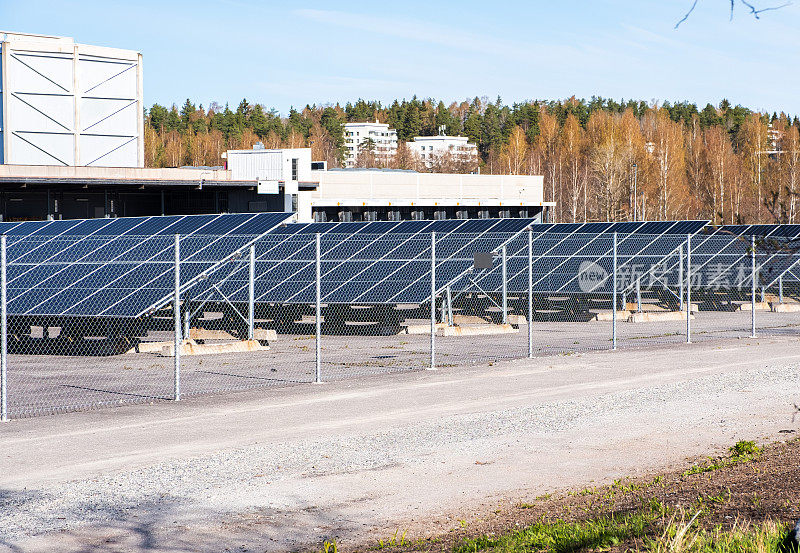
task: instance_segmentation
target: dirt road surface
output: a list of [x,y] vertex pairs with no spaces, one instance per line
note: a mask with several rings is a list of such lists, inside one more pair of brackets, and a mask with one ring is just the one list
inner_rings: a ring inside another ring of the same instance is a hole
[[793,403],[800,403],[800,341],[791,337],[717,341],[658,349],[642,349],[548,357],[486,365],[384,375],[349,381],[198,397],[178,403],[160,403],[12,421],[0,426],[0,551],[282,551],[306,548],[319,550],[323,541],[335,539],[344,548],[390,538],[396,530],[413,538],[446,531],[464,517],[537,494],[680,466],[688,458],[722,451],[739,439],[772,440],[783,430],[798,428]]

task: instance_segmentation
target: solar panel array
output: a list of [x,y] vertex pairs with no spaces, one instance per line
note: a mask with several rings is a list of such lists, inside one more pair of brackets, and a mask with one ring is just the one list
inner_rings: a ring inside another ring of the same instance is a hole
[[[709,221],[667,221],[661,222],[562,224],[536,225],[532,238],[533,266],[533,291],[537,293],[612,293],[613,234],[617,232],[618,284],[619,289],[631,286],[635,275],[644,273],[659,265],[669,264],[671,256],[677,262],[678,249],[688,234],[697,234],[707,225]],[[508,284],[507,289],[514,292],[525,292],[528,288],[528,235],[518,235],[506,243]],[[501,257],[497,254],[491,269],[471,271],[451,285],[452,289],[498,292],[502,289]],[[663,281],[677,282],[677,263],[671,275],[661,272],[656,276]]]
[[762,285],[768,286],[797,266],[798,257],[789,245],[800,236],[800,225],[745,225],[709,227],[707,221],[536,224],[532,219],[512,219],[286,224],[289,213],[259,213],[0,223],[0,230],[8,239],[8,314],[110,317],[140,317],[170,302],[173,294],[174,234],[181,234],[181,268],[183,288],[194,299],[213,297],[239,303],[248,301],[249,245],[256,249],[255,300],[261,303],[309,304],[315,302],[315,234],[321,234],[322,302],[327,303],[381,304],[422,303],[430,299],[431,232],[436,232],[436,287],[499,292],[502,286],[498,254],[491,269],[473,269],[473,255],[478,252],[499,252],[503,244],[507,247],[508,291],[527,291],[528,227],[533,232],[533,291],[552,293],[611,292],[613,233],[618,235],[618,289],[631,288],[638,277],[643,287],[676,286],[683,262],[680,255],[688,234],[692,236],[692,286],[710,288],[743,286],[749,282],[749,241],[741,236],[758,235],[760,243],[773,245],[757,253]]
[[709,288],[738,288],[750,286],[751,263],[751,236],[756,242],[756,265],[759,277],[757,281],[757,287],[768,287],[774,284],[780,277],[789,276],[800,260],[795,242],[800,234],[800,225],[726,225],[719,227],[710,227],[702,234],[692,240],[692,264],[697,267],[697,274],[693,274],[693,286]]
[[[255,301],[262,303],[289,303],[306,304],[315,302],[316,247],[315,234],[321,234],[322,302],[327,303],[379,304],[422,303],[431,296],[431,233],[436,231],[436,284],[440,288],[470,269],[475,251],[492,251],[536,222],[530,219],[485,219],[471,220],[290,224],[277,229],[256,243],[255,286]],[[248,298],[248,263],[244,260],[229,263],[229,275],[220,282],[199,282],[191,292],[195,298],[209,298],[216,294],[233,302],[245,302]]]
[[7,235],[8,313],[12,315],[82,316],[103,317],[138,317],[170,302],[174,289],[174,234],[181,234],[181,282],[188,287],[201,275],[212,272],[217,265],[291,217],[290,213],[204,215],[2,223],[0,230]]

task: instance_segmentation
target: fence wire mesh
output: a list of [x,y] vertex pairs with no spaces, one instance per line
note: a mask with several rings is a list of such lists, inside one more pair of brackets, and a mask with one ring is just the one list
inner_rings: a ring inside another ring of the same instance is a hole
[[396,371],[418,370],[594,350],[677,344],[711,339],[800,334],[800,257],[791,242],[711,234],[684,235],[592,234],[525,231],[521,233],[316,234],[308,232],[270,234],[265,236],[7,236],[0,244],[0,307],[2,416],[21,417],[126,403],[176,399],[195,394],[356,378]]

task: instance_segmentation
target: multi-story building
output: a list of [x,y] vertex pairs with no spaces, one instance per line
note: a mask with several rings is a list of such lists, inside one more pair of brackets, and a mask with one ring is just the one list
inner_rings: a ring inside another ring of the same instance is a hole
[[345,167],[353,167],[357,164],[359,152],[364,148],[364,144],[371,141],[372,145],[372,151],[378,163],[386,165],[392,160],[397,150],[397,133],[395,129],[391,129],[388,124],[377,122],[345,123],[345,144],[347,151],[345,162]]
[[477,146],[469,142],[467,137],[457,136],[448,136],[440,135],[438,136],[422,136],[415,137],[413,141],[407,143],[408,148],[419,157],[423,164],[428,168],[432,167],[438,158],[449,155],[456,162],[470,163],[478,161],[478,153]]

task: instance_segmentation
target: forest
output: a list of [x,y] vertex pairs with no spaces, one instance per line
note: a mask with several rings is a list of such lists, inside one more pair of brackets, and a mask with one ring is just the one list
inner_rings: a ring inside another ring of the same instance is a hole
[[[800,120],[783,113],[762,113],[725,101],[699,109],[695,103],[619,101],[601,98],[522,102],[508,105],[484,97],[452,104],[416,97],[383,105],[379,102],[361,100],[343,105],[307,106],[282,117],[274,110],[242,100],[236,109],[214,103],[205,108],[190,101],[169,108],[156,104],[145,112],[145,159],[148,167],[219,166],[224,150],[247,148],[260,141],[268,148],[311,147],[313,160],[326,160],[331,168],[340,165],[344,157],[344,123],[377,120],[397,129],[399,146],[390,168],[429,171],[544,175],[545,201],[556,201],[555,222],[633,220],[635,210],[640,220],[709,219],[717,223],[794,223],[800,221]],[[473,164],[456,163],[442,156],[431,168],[420,164],[403,144],[414,137],[435,135],[442,126],[448,134],[466,136],[479,147],[479,159]],[[374,156],[363,155],[358,166],[367,167],[376,164]]]

